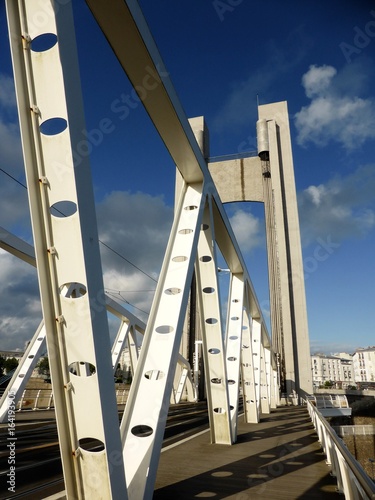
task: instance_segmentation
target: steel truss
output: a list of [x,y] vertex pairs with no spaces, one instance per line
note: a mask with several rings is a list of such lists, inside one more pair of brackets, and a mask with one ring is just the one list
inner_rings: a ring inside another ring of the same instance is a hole
[[[131,322],[124,320],[120,327],[114,348],[110,347],[91,180],[87,158],[82,158],[79,167],[74,165],[74,149],[82,139],[83,117],[70,2],[59,2],[54,13],[51,0],[6,0],[36,258],[67,497],[82,498],[149,499],[152,495],[177,363],[184,363],[183,376],[173,396],[178,399],[189,368],[179,354],[179,350],[194,268],[197,276],[197,292],[201,313],[201,323],[207,394],[212,442],[231,445],[236,439],[240,382],[245,400],[245,417],[248,422],[258,421],[262,412],[267,414],[274,402],[276,365],[263,317],[243,259],[204,158],[178,100],[146,23],[135,0],[87,0],[88,4],[136,90],[143,89],[151,71],[157,84],[141,99],[182,176],[182,188],[139,359]],[[121,424],[119,429],[112,373],[128,334],[133,335],[134,378]],[[223,329],[218,283],[217,246],[227,263],[231,274],[227,323]],[[100,445],[100,451],[89,451],[86,444],[89,439]],[[49,45],[37,52],[34,44],[43,37]],[[42,9],[46,14],[44,23],[35,23]],[[48,125],[54,125],[59,130],[48,131]]]

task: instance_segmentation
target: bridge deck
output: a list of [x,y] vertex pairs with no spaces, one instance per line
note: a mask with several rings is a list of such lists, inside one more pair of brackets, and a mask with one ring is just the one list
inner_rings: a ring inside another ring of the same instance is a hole
[[330,467],[325,463],[325,459],[307,411],[305,407],[281,407],[264,417],[259,424],[251,424],[239,423],[238,440],[234,446],[210,445],[208,432],[163,451],[161,455],[153,500],[207,498],[244,500],[250,498],[266,498],[272,500],[315,499],[338,499],[335,480],[330,474]]

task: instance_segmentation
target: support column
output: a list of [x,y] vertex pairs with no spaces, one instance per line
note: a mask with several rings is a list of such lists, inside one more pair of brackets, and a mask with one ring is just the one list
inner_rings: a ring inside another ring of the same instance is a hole
[[[95,207],[88,158],[77,155],[77,146],[85,143],[83,135],[84,123],[71,3],[60,3],[54,11],[54,3],[49,0],[19,2],[7,0],[6,3],[23,150],[39,282],[49,358],[57,424],[67,498],[127,498],[110,353],[110,345],[98,241]],[[102,448],[100,452],[89,449],[93,444]],[[40,23],[41,9],[45,15]]]
[[284,367],[282,367],[285,378],[287,396],[297,393],[301,397],[312,393],[312,386],[310,362],[310,349],[308,331],[303,264],[294,173],[287,104],[282,102],[259,106],[259,118],[267,121],[269,141],[269,156],[270,174],[272,183],[277,241],[278,260],[280,281],[279,289],[280,307],[282,314],[282,330]]

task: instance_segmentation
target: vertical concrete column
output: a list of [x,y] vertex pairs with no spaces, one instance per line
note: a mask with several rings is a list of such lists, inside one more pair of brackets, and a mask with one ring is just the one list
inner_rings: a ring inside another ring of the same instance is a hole
[[278,261],[280,276],[280,286],[279,293],[282,316],[282,335],[284,354],[286,390],[288,394],[296,394],[303,396],[312,392],[312,387],[310,363],[310,352],[302,255],[296,192],[287,105],[286,101],[267,105],[259,106],[259,118],[267,120],[270,146],[269,156],[271,181],[272,181],[275,221],[277,236]]

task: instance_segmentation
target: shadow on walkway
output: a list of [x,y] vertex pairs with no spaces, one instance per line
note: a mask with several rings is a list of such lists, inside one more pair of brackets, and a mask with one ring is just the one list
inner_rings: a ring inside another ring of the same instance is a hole
[[305,407],[283,407],[276,410],[261,420],[260,424],[251,424],[239,423],[238,442],[232,446],[209,444],[209,433],[203,434],[174,448],[164,451],[161,456],[153,500],[207,498],[240,500],[259,498],[270,500],[317,499],[338,499],[335,480],[330,475],[330,469],[325,462],[325,457],[321,449],[307,411]]

